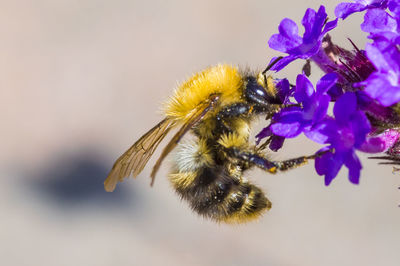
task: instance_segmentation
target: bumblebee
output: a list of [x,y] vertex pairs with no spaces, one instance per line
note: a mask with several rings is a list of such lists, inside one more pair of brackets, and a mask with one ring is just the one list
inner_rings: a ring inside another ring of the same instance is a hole
[[[187,201],[192,209],[200,215],[218,222],[233,223],[242,223],[257,218],[265,211],[271,209],[271,203],[260,188],[248,181],[243,175],[246,170],[257,167],[273,174],[279,171],[284,171],[306,163],[309,158],[314,160],[315,156],[305,156],[283,161],[273,161],[268,159],[261,149],[249,143],[250,124],[255,117],[263,114],[269,119],[284,106],[278,96],[278,92],[271,77],[267,77],[264,71],[258,74],[240,70],[232,66],[224,64],[208,68],[196,74],[176,88],[174,94],[164,105],[165,118],[145,134],[122,155],[118,158],[104,183],[106,191],[112,192],[118,183],[130,176],[136,177],[142,170],[160,143],[171,129],[179,128],[162,152],[151,173],[151,185],[153,185],[156,173],[165,157],[175,148],[177,149],[172,172],[168,175],[172,185],[181,198]],[[194,136],[193,140],[181,142],[183,136],[190,131]]]

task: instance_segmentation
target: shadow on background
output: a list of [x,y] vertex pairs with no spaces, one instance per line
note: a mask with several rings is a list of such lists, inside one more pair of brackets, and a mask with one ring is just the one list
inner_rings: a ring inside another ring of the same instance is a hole
[[82,207],[82,205],[89,205],[92,207],[107,205],[112,205],[112,207],[129,207],[130,210],[140,206],[139,202],[141,197],[137,195],[137,189],[128,189],[123,186],[118,186],[114,192],[110,193],[105,191],[103,183],[110,169],[108,165],[96,155],[92,152],[80,152],[79,154],[73,155],[60,155],[52,162],[36,173],[33,173],[33,177],[28,178],[32,188],[43,196],[50,203],[65,207]]

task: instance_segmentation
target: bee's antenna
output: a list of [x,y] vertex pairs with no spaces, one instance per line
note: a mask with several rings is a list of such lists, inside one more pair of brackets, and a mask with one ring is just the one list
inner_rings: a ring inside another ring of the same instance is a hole
[[270,70],[273,66],[283,58],[283,56],[278,56],[280,57],[277,57],[274,61],[270,63],[262,73],[264,76],[266,72]]

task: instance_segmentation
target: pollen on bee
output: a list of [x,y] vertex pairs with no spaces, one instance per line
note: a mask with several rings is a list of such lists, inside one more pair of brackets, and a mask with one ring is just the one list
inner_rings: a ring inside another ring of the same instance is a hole
[[271,173],[276,173],[277,169],[276,167],[272,167],[267,170]]

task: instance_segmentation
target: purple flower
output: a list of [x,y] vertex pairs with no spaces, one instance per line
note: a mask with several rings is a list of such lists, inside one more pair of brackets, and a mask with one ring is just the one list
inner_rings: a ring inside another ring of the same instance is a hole
[[276,152],[277,151],[283,146],[285,139],[285,137],[280,136],[273,134],[273,132],[271,130],[271,125],[270,125],[266,127],[255,136],[257,145],[260,143],[261,139],[269,137],[270,138],[269,141],[270,141],[269,145],[269,149]]
[[396,130],[391,129],[387,129],[389,130],[386,130],[382,133],[376,136],[367,138],[365,142],[363,143],[359,149],[361,151],[368,153],[378,153],[387,151],[390,148],[394,146],[397,141],[398,141],[400,136],[400,132]]
[[372,9],[367,11],[364,17],[364,21],[361,25],[361,29],[366,32],[370,32],[369,38],[373,40],[376,46],[383,51],[390,48],[395,45],[400,44],[400,36],[399,32],[398,21],[391,16],[383,10],[377,9]]
[[364,10],[374,8],[386,8],[387,6],[387,0],[355,0],[354,3],[341,3],[336,6],[335,11],[335,15],[339,18],[345,19],[346,18],[352,13],[364,11]]
[[[370,157],[377,159],[381,158],[400,165],[400,133],[398,129],[400,122],[400,0],[356,0],[351,3],[341,3],[335,8],[336,20],[326,23],[327,15],[323,6],[317,11],[308,8],[301,22],[305,29],[303,36],[299,36],[297,24],[288,18],[282,20],[279,26],[279,33],[272,36],[269,41],[269,47],[287,54],[279,60],[271,59],[276,64],[267,69],[279,71],[296,59],[308,59],[303,71],[310,73],[309,62],[313,61],[326,75],[319,80],[315,89],[305,75],[298,75],[293,95],[288,93],[282,103],[289,104],[290,107],[284,108],[272,118],[271,124],[256,136],[260,139],[269,136],[270,149],[277,150],[282,146],[285,138],[294,138],[302,133],[315,142],[327,145],[319,151],[315,161],[315,167],[318,174],[325,176],[325,184],[329,186],[344,164],[349,170],[349,181],[358,185],[362,166],[356,152],[377,153],[384,152],[390,156]],[[350,51],[333,44],[327,32],[336,27],[338,18],[346,19],[350,14],[366,10],[361,29],[369,34],[368,38],[372,39],[373,43],[367,45],[365,50],[360,49],[349,39],[355,49]],[[327,113],[330,101],[335,102],[332,117]],[[294,96],[295,102],[290,102],[289,96]]]
[[378,102],[367,95],[365,91],[356,91],[357,98],[358,108],[364,112],[365,112],[368,118],[375,128],[373,134],[375,136],[380,132],[389,128],[397,128],[400,123],[400,117],[398,112],[394,108],[388,107],[382,105]]
[[[271,70],[279,71],[291,62],[299,58],[306,59],[311,57],[317,53],[320,48],[323,36],[329,31],[336,27],[337,23],[337,20],[332,21],[325,24],[327,16],[324,6],[320,6],[318,12],[312,9],[307,9],[302,21],[305,30],[303,37],[299,36],[297,24],[293,20],[286,18],[282,20],[279,26],[279,34],[275,34],[270,38],[268,43],[271,48],[288,54],[288,56],[284,57],[273,66]],[[272,62],[277,58],[274,58],[270,61]]]
[[391,17],[388,13],[383,10],[379,9],[371,9],[366,12],[364,17],[364,21],[361,25],[361,29],[366,32],[372,33],[393,32],[397,32],[397,23],[395,19]]
[[303,107],[297,106],[289,107],[284,109],[274,117],[274,122],[270,127],[272,132],[277,135],[287,138],[292,138],[297,136],[303,132],[306,134],[311,130],[313,125],[323,119],[327,112],[330,100],[330,96],[326,92],[334,86],[337,80],[336,74],[332,73],[326,75],[319,80],[316,87],[316,92],[313,87],[313,86],[305,75],[297,75],[296,86],[294,96],[295,100]]
[[318,140],[331,145],[324,148],[320,151],[329,151],[315,159],[315,167],[318,174],[325,176],[325,184],[329,185],[344,164],[349,170],[349,180],[355,184],[359,184],[360,171],[362,167],[360,162],[355,152],[356,150],[361,148],[365,141],[368,133],[371,131],[371,126],[365,114],[357,109],[357,99],[355,93],[347,92],[338,99],[334,106],[334,110],[335,119],[327,118],[318,124],[314,129],[314,136],[318,136]]
[[396,15],[398,21],[400,18],[400,1],[398,0],[389,0],[388,3],[388,7],[390,11]]
[[290,99],[293,93],[293,91],[290,86],[289,80],[285,78],[283,79],[276,79],[275,82],[275,86],[277,90],[279,99],[280,100],[282,104],[291,104]]
[[356,86],[365,86],[365,91],[371,98],[375,99],[384,106],[389,106],[397,103],[400,99],[400,54],[396,47],[384,53],[372,44],[368,44],[366,48],[367,55],[376,68],[377,70],[373,73],[364,81],[357,83]]

